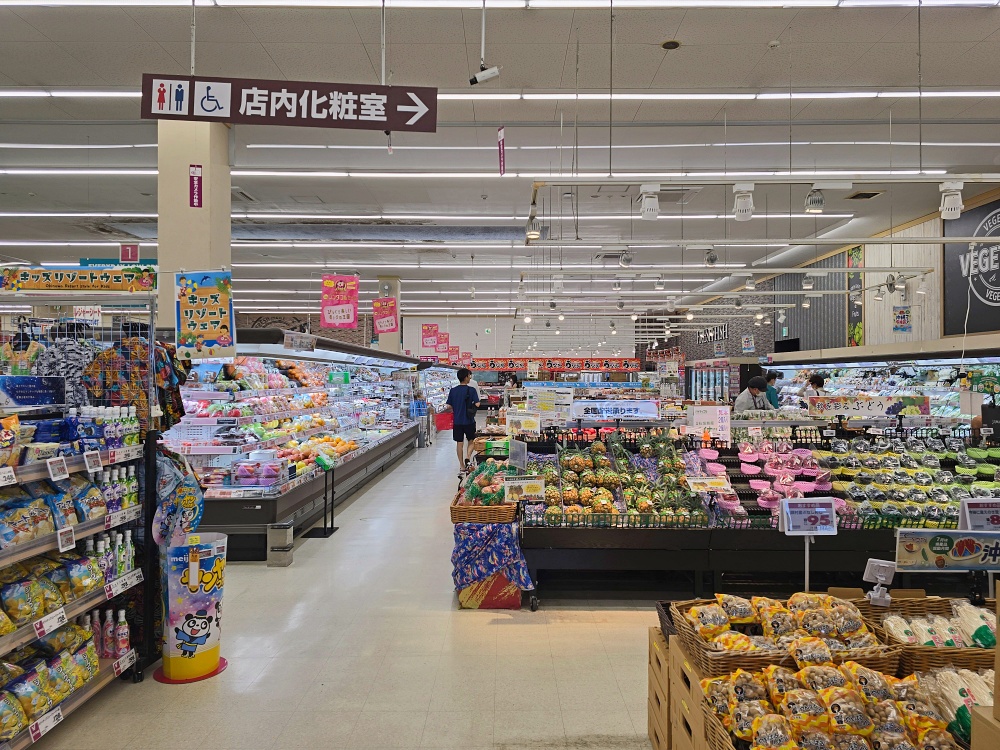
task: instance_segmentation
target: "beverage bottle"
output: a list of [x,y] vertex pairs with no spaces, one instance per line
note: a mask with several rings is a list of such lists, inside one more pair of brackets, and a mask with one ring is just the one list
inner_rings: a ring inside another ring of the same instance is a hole
[[139,440],[140,426],[135,405],[128,407],[128,427],[130,438],[129,445],[139,445]]
[[125,556],[126,552],[122,533],[116,533],[115,538],[114,550],[115,556],[115,573],[117,578],[123,575],[128,571],[125,564]]
[[102,446],[107,447],[107,443],[105,431],[106,411],[106,407],[96,407],[93,422],[93,427],[94,437],[99,441]]
[[128,624],[125,618],[125,609],[118,609],[118,622],[114,629],[114,637],[115,649],[114,658],[120,658],[125,656],[130,650],[130,633]]
[[126,529],[124,533],[124,538],[123,542],[124,550],[125,571],[129,572],[135,568],[135,552],[130,529]]
[[96,550],[96,557],[98,566],[102,572],[104,585],[108,583],[113,579],[113,570],[110,566],[110,557],[107,552],[103,540],[98,540]]
[[84,543],[84,555],[91,558],[95,556],[95,550],[94,541],[93,537],[88,537]]
[[139,485],[135,470],[136,469],[135,465],[130,465],[128,468],[128,472],[127,483],[129,499],[129,507],[139,505]]
[[91,627],[95,645],[99,658],[107,658],[104,651],[103,628],[101,618],[101,614],[99,609],[95,609],[91,614]]
[[112,608],[107,608],[105,614],[105,619],[102,631],[102,638],[104,645],[104,658],[115,658],[116,649],[115,636],[115,628],[114,612]]

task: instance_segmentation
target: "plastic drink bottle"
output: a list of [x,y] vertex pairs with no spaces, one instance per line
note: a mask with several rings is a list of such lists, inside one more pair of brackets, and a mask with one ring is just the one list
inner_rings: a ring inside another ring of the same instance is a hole
[[115,649],[114,658],[120,658],[125,656],[130,650],[130,633],[128,624],[125,618],[125,609],[118,609],[118,622],[114,629],[114,635]]
[[115,627],[114,612],[112,608],[108,608],[105,613],[105,619],[102,632],[103,636],[105,658],[113,658],[116,651],[115,634]]
[[128,507],[139,505],[139,488],[138,479],[135,472],[136,467],[133,464],[128,467],[127,483],[129,499]]
[[105,549],[105,544],[103,540],[98,540],[96,550],[96,559],[103,576],[103,580],[105,584],[112,580],[112,574],[108,567],[109,559]]
[[123,554],[127,573],[135,568],[135,552],[132,540],[130,529],[126,529],[123,542],[124,550]]
[[114,554],[115,552],[115,564],[116,578],[124,575],[127,571],[125,559],[126,552],[122,534],[118,532],[115,536]]

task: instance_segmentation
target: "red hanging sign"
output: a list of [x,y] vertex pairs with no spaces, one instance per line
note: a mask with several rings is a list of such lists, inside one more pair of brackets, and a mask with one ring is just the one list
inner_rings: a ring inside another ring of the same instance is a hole
[[639,358],[606,358],[594,357],[592,358],[553,358],[543,359],[511,358],[473,359],[469,367],[474,370],[498,371],[513,370],[526,370],[529,361],[539,361],[540,369],[557,372],[568,371],[585,371],[630,372],[641,370]]
[[436,353],[440,355],[447,355],[449,351],[450,333],[438,331],[437,338]]
[[421,325],[421,340],[423,348],[436,349],[438,341],[438,332],[439,328],[438,324],[430,324],[426,323]]
[[375,333],[380,334],[398,332],[397,299],[394,297],[377,298],[373,302],[373,321]]
[[321,315],[321,327],[325,328],[348,329],[356,329],[358,321],[358,303],[359,281],[358,277],[326,274],[322,276]]

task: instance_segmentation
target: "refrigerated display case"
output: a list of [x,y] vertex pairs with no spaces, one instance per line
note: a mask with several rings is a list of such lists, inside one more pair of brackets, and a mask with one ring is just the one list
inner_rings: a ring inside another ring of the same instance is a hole
[[430,367],[418,373],[418,383],[428,403],[435,411],[441,412],[451,388],[457,384],[456,373],[459,368],[450,366],[439,365]]
[[684,372],[686,377],[688,398],[695,400],[707,400],[725,402],[734,400],[741,391],[745,389],[750,378],[762,374],[762,369],[757,358],[730,358],[721,359],[690,361],[685,363]]

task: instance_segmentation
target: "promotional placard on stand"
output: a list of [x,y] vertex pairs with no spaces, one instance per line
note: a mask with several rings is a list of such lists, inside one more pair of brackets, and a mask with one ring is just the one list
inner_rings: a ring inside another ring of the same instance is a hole
[[804,589],[807,593],[810,589],[810,549],[816,536],[836,536],[838,531],[837,517],[834,498],[782,499],[779,511],[779,531],[788,536],[804,536],[805,564]]

